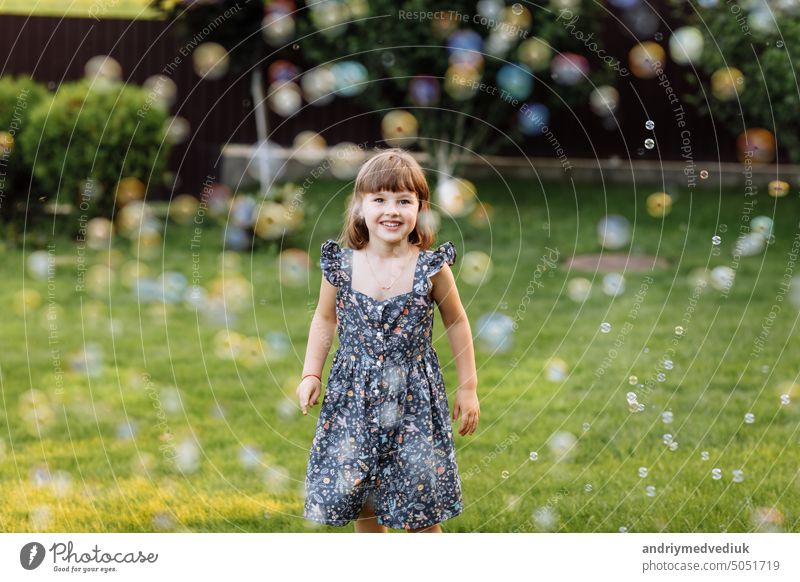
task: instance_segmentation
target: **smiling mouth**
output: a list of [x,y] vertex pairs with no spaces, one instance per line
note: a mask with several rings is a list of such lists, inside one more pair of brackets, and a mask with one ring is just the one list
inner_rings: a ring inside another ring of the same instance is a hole
[[400,222],[387,221],[379,223],[388,228],[399,228],[401,224]]

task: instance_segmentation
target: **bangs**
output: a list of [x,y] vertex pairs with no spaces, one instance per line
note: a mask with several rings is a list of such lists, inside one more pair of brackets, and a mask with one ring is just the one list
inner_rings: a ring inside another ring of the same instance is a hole
[[[422,170],[416,161],[407,154],[403,155],[392,153],[385,153],[377,155],[366,163],[362,168],[357,177],[355,187],[355,192],[362,195],[383,191],[390,192],[413,192],[420,198],[425,200],[428,196],[428,187]],[[407,155],[411,159],[404,159]]]

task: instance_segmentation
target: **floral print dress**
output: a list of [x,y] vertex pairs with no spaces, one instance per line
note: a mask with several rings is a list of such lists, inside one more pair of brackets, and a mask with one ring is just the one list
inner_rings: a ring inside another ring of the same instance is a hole
[[431,343],[434,308],[431,277],[446,264],[453,265],[457,256],[453,242],[447,241],[434,250],[421,251],[417,260],[412,291],[379,301],[351,288],[353,250],[328,240],[322,244],[320,263],[324,277],[338,289],[336,296],[337,332],[340,343],[333,359],[307,465],[304,516],[313,521],[341,527],[356,519],[371,493],[377,522],[390,528],[417,529],[435,525],[464,511],[446,391],[437,355]]

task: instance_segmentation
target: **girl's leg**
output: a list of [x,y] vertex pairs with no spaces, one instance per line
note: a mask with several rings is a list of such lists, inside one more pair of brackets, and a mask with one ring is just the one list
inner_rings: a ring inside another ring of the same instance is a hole
[[410,534],[411,533],[443,533],[442,529],[440,524],[437,524],[424,528],[408,530]]
[[373,497],[374,493],[371,492],[368,496],[356,521],[355,522],[355,533],[387,533],[387,528],[386,527],[377,523],[374,511]]

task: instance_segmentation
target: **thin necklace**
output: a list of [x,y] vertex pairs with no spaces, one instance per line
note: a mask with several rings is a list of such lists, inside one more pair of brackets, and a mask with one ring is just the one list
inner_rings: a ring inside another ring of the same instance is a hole
[[[391,289],[394,284],[402,273],[404,273],[413,256],[409,257],[406,263],[402,268],[397,276],[392,280],[390,284],[386,286],[380,284],[380,288],[386,290]],[[367,251],[365,250],[365,256],[368,265],[376,281],[381,282],[371,265]]]

